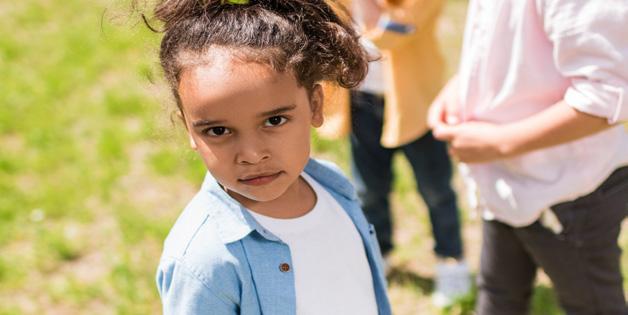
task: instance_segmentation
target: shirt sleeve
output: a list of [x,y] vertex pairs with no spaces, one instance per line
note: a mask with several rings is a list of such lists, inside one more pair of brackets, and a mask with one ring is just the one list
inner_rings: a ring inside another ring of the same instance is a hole
[[192,271],[187,269],[182,263],[175,261],[169,261],[161,263],[158,269],[156,278],[158,290],[162,301],[163,309],[163,314],[167,315],[174,314],[215,314],[234,315],[238,314],[238,308],[236,304],[225,297],[214,291]]
[[628,0],[606,0],[603,5],[598,1],[548,0],[538,0],[544,3],[542,16],[545,30],[554,47],[553,56],[557,67],[560,73],[571,80],[564,97],[565,102],[577,110],[589,114],[607,119],[610,124],[628,120],[628,37],[626,37],[626,21],[628,21]]

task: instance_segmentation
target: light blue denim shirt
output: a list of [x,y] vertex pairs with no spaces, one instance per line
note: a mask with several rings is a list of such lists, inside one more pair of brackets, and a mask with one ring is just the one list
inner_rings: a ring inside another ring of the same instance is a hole
[[[199,192],[183,211],[166,239],[156,278],[163,305],[164,314],[201,314],[224,315],[234,314],[251,315],[296,315],[296,301],[293,269],[286,271],[279,266],[286,263],[292,265],[289,246],[258,224],[245,208],[223,191],[213,177],[208,174]],[[391,311],[387,296],[381,256],[373,227],[367,221],[358,203],[357,197],[352,185],[333,164],[311,159],[304,170],[329,191],[350,217],[362,238],[371,270],[376,298],[380,315],[390,315]]]

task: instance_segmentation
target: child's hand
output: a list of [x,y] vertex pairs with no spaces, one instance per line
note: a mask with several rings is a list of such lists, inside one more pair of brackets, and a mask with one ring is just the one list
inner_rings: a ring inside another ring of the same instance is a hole
[[383,12],[382,6],[375,0],[357,0],[352,3],[352,13],[355,19],[363,23],[367,30],[375,28],[380,17]]
[[457,124],[461,121],[460,112],[460,105],[459,101],[457,77],[452,77],[432,103],[428,112],[428,126],[433,129],[442,124],[451,125]]
[[470,163],[475,163],[488,162],[510,156],[509,136],[507,129],[503,126],[490,123],[473,121],[454,125],[440,124],[435,127],[433,131],[435,138],[449,143],[449,152],[451,156],[463,162]]

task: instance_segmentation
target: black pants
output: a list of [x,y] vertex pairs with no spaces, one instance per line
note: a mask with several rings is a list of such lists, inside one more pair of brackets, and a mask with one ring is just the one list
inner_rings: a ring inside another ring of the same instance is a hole
[[376,228],[381,250],[385,256],[392,248],[392,226],[389,196],[393,180],[392,161],[394,153],[399,150],[404,153],[412,167],[419,192],[428,207],[435,243],[434,251],[438,256],[459,258],[462,254],[462,246],[456,196],[450,184],[452,174],[452,170],[445,143],[438,141],[428,132],[420,138],[398,148],[384,148],[380,143],[383,121],[384,99],[373,94],[355,91],[351,93],[352,115],[352,131],[351,138],[352,160],[352,169],[354,180],[366,217]]
[[527,227],[517,228],[495,221],[484,221],[480,272],[478,279],[479,293],[477,311],[478,315],[496,315],[527,314],[537,268],[543,268],[552,281],[560,303],[568,315],[592,314],[609,315],[624,315],[628,313],[624,296],[620,261],[621,251],[618,241],[622,221],[628,212],[628,166],[615,171],[595,192],[571,202],[562,203],[551,208],[563,226],[563,232],[557,235],[537,222]]

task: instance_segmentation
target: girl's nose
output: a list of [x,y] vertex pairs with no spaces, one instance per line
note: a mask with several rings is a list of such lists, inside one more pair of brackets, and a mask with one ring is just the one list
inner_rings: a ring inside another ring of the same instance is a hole
[[257,140],[250,141],[243,141],[237,154],[236,159],[237,164],[247,164],[254,165],[262,162],[270,158],[270,154],[269,150],[267,150],[265,145],[261,141]]

